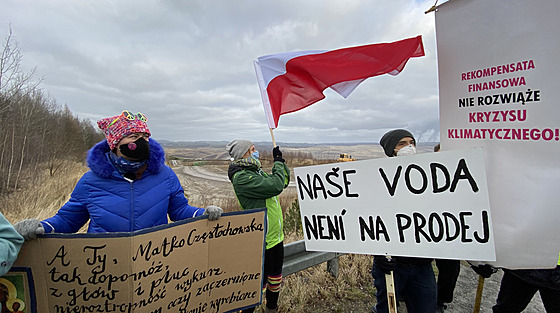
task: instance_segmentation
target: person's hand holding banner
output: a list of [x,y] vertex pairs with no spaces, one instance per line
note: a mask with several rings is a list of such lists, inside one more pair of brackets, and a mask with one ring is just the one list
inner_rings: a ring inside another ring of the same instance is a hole
[[388,274],[393,271],[396,267],[396,260],[389,257],[383,256],[375,256],[374,259],[375,265],[378,269],[387,274]]
[[484,278],[489,278],[493,273],[497,272],[497,268],[495,268],[488,264],[483,264],[475,265],[477,266],[471,264],[471,267],[476,273]]

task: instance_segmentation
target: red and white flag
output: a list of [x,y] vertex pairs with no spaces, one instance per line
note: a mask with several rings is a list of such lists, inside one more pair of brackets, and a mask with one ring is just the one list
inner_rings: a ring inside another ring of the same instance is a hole
[[326,88],[330,88],[345,98],[362,82],[369,77],[385,74],[396,75],[400,73],[410,58],[424,56],[424,52],[421,35],[416,37],[390,43],[383,43],[352,47],[329,51],[306,51],[292,52],[261,56],[254,61],[255,69],[269,128],[273,129],[277,127],[280,115],[300,110],[312,104],[325,98],[323,92]]

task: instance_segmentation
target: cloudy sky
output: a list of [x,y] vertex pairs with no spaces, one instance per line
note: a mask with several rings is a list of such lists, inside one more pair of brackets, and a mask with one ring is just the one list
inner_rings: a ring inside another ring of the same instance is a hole
[[0,12],[0,34],[3,40],[12,28],[13,38],[20,46],[23,68],[29,70],[36,67],[36,77],[43,77],[41,88],[60,105],[66,104],[74,114],[93,121],[118,114],[124,109],[145,113],[153,138],[180,141],[248,139],[255,141],[271,141],[252,61],[262,55],[305,50],[330,50],[373,43],[390,42],[422,35],[426,56],[409,60],[402,73],[397,76],[384,75],[367,79],[346,100],[328,88],[325,99],[303,110],[281,116],[274,138],[278,142],[377,142],[384,132],[393,128],[406,128],[412,131],[419,141],[439,141],[438,91],[434,15],[423,13],[434,4],[434,0],[297,0],[268,1],[230,0],[104,0],[86,1],[64,0],[3,0]]

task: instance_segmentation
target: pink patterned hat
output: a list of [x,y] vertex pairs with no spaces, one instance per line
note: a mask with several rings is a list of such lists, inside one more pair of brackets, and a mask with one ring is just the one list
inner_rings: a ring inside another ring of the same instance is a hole
[[140,113],[135,114],[129,111],[125,110],[120,115],[106,118],[97,121],[98,126],[104,133],[111,150],[113,150],[121,139],[133,133],[146,133],[151,135],[147,125],[147,118],[144,114]]

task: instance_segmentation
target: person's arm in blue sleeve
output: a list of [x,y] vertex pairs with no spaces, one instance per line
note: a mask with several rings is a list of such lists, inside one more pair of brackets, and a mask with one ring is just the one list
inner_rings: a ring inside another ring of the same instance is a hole
[[71,195],[71,198],[59,210],[55,216],[41,221],[41,223],[45,229],[45,233],[76,233],[90,218],[86,205],[86,197],[87,187],[85,182],[86,176],[84,175],[78,182]]
[[17,258],[20,249],[25,239],[17,232],[9,221],[0,213],[0,276],[5,275],[9,270]]
[[169,181],[171,194],[170,195],[168,213],[169,216],[172,221],[176,221],[184,219],[196,217],[204,214],[205,209],[189,205],[188,200],[184,195],[184,191],[177,176],[170,169],[170,176]]

